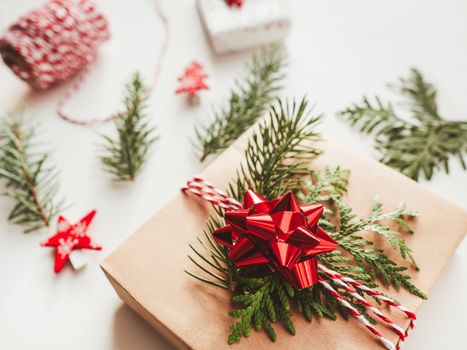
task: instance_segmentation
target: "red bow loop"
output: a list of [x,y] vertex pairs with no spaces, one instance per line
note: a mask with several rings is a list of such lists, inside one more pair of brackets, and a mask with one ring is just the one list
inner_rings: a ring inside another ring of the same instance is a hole
[[300,205],[294,194],[290,192],[270,202],[253,191],[249,190],[245,193],[243,201],[243,209],[229,211],[224,215],[227,225],[215,231],[214,236],[219,243],[231,249],[229,256],[238,266],[256,266],[268,264],[284,276],[294,287],[301,289],[309,287],[318,281],[316,255],[329,252],[337,248],[337,243],[323,229],[318,226],[318,222],[323,212],[323,206],[319,204]]

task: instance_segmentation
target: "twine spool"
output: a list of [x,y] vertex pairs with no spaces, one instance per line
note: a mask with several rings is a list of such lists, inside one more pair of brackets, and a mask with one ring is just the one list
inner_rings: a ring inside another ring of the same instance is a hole
[[82,70],[96,58],[98,46],[109,38],[108,22],[91,1],[87,0],[50,0],[43,5],[25,14],[9,27],[6,33],[0,40],[0,53],[4,61],[18,77],[25,81],[34,89],[43,90],[66,81]]

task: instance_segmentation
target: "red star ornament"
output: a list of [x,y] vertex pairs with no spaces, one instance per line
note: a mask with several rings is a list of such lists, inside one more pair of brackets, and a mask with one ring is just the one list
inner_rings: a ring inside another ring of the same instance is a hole
[[323,229],[318,226],[318,222],[324,209],[321,204],[300,205],[292,192],[271,201],[265,199],[254,192],[250,190],[245,193],[243,203],[243,209],[226,212],[225,217],[227,225],[215,231],[214,236],[217,241],[230,249],[229,257],[240,267],[245,266],[268,265],[282,274],[284,278],[296,288],[301,289],[309,287],[317,282],[317,263],[315,257],[319,254],[330,252],[337,248],[337,244]]
[[75,249],[84,249],[101,250],[102,247],[93,242],[91,238],[87,235],[87,230],[96,213],[96,210],[92,210],[77,223],[72,225],[63,216],[59,216],[57,224],[57,232],[51,237],[44,241],[41,245],[45,247],[56,247],[55,256],[54,270],[57,274],[61,271],[65,264],[69,259],[70,253]]

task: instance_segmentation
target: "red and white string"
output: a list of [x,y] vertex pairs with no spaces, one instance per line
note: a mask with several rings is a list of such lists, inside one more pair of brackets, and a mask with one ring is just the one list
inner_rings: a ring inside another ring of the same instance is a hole
[[27,13],[10,26],[0,41],[0,52],[6,64],[22,79],[36,89],[43,90],[67,80],[95,60],[98,46],[109,37],[108,23],[104,16],[99,12],[91,1],[85,0],[49,0],[43,5]]
[[[416,317],[414,312],[394,300],[371,288],[347,276],[345,276],[319,263],[318,269],[327,279],[319,276],[318,280],[321,285],[329,291],[338,301],[344,307],[377,338],[386,349],[391,350],[400,350],[410,331],[415,327]],[[242,208],[241,204],[224,192],[216,188],[211,184],[198,177],[189,181],[182,191],[192,193],[206,200],[227,210],[238,210]],[[344,290],[359,302],[358,303],[373,313],[385,323],[399,338],[397,343],[395,344],[383,336],[381,332],[373,325],[353,306],[329,283],[330,281],[335,285]],[[361,294],[356,291],[358,290],[392,307],[396,308],[402,312],[409,318],[410,322],[408,327],[405,331],[388,317],[385,313],[366,300]]]
[[[98,11],[91,0],[48,0],[45,4],[27,13],[10,26],[5,34],[0,40],[0,54],[7,65],[11,68],[14,73],[36,90],[43,90],[60,84],[80,73],[70,87],[59,101],[57,107],[57,113],[63,119],[71,123],[81,125],[88,125],[106,122],[114,118],[119,113],[114,113],[105,117],[82,120],[75,118],[65,111],[66,104],[81,87],[89,71],[89,64],[96,60],[98,47],[110,37],[108,23],[103,14]],[[167,52],[170,38],[170,31],[168,19],[161,8],[160,1],[156,0],[156,12],[163,26],[165,34],[164,40],[156,62],[154,76],[146,94],[151,94],[158,82],[161,73],[163,62]]]
[[[73,84],[60,100],[57,107],[57,114],[63,119],[71,123],[84,126],[97,124],[101,123],[105,123],[114,119],[120,114],[118,113],[112,113],[106,116],[83,120],[75,118],[65,111],[65,107],[67,103],[81,87],[89,71],[89,67],[85,67],[81,75],[77,78]],[[150,96],[158,84],[162,70],[163,63],[167,54],[171,35],[169,21],[160,4],[160,0],[157,0],[155,4],[157,15],[163,26],[164,32],[164,39],[156,61],[155,71],[151,82],[146,91],[146,96]]]

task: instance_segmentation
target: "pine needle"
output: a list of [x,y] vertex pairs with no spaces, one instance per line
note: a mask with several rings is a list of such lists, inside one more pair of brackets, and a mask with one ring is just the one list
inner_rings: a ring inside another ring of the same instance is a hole
[[1,195],[14,199],[16,204],[8,216],[10,222],[24,227],[25,233],[49,226],[52,219],[63,207],[63,201],[56,201],[56,193],[58,188],[57,173],[49,163],[48,152],[41,153],[32,150],[32,146],[36,146],[35,128],[25,126],[21,121],[4,121],[0,133],[0,177],[6,181],[6,190]]
[[147,90],[142,81],[139,74],[136,73],[131,81],[126,87],[126,95],[124,101],[127,110],[115,119],[115,125],[118,135],[116,139],[109,136],[103,135],[104,143],[102,156],[100,158],[106,171],[112,174],[116,180],[125,181],[134,181],[136,177],[140,172],[150,152],[152,145],[158,138],[155,134],[155,127],[150,126],[148,122],[145,114],[147,95]]
[[412,69],[407,79],[401,79],[398,85],[392,87],[406,98],[404,105],[409,111],[408,115],[400,116],[390,103],[385,104],[377,97],[372,101],[364,96],[362,103],[354,105],[340,112],[341,116],[363,133],[375,136],[375,147],[379,153],[381,162],[398,170],[412,179],[417,180],[423,175],[426,179],[430,180],[435,172],[444,169],[448,174],[450,158],[458,158],[463,168],[467,169],[464,157],[467,153],[467,121],[446,121],[439,114],[436,99],[436,89],[431,83],[427,82],[418,70]]
[[228,147],[260,117],[262,116],[270,102],[276,97],[276,94],[281,87],[281,81],[284,77],[282,70],[284,66],[284,57],[280,48],[276,47],[271,47],[263,50],[258,54],[254,55],[247,67],[247,72],[245,77],[241,81],[237,81],[235,87],[231,90],[228,104],[223,108],[214,111],[214,116],[212,121],[205,125],[196,129],[196,133],[199,144],[202,148],[201,161],[210,155],[215,154]]

